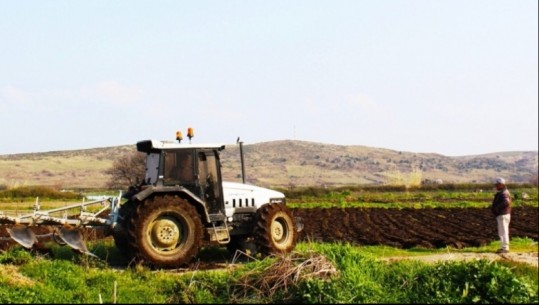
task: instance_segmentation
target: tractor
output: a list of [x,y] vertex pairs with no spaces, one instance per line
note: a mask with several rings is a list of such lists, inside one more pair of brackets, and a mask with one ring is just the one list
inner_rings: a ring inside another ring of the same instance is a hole
[[[190,262],[204,245],[226,245],[227,249],[232,252],[239,250],[249,255],[259,254],[263,256],[280,253],[287,253],[293,250],[298,240],[299,233],[302,229],[301,219],[294,217],[286,205],[286,199],[283,193],[273,190],[243,183],[223,181],[221,173],[220,152],[225,149],[225,145],[181,143],[181,132],[176,141],[143,140],[137,143],[137,150],[147,154],[145,178],[140,185],[131,187],[123,197],[128,200],[119,207],[117,224],[114,228],[113,233],[116,246],[127,256],[150,265],[160,267],[177,267]],[[240,148],[243,182],[245,181],[242,142],[238,141]],[[188,128],[188,136],[192,138],[192,129]]]
[[[107,235],[112,235],[116,246],[125,256],[139,263],[156,268],[177,268],[190,262],[196,257],[202,247],[210,245],[222,245],[235,254],[238,250],[250,256],[289,253],[294,249],[303,228],[300,218],[295,217],[286,205],[286,199],[283,193],[245,183],[242,142],[238,142],[240,149],[243,183],[222,181],[220,155],[226,146],[221,144],[191,144],[193,130],[188,128],[189,143],[182,143],[181,132],[177,132],[176,141],[144,140],[136,143],[137,150],[146,154],[145,175],[144,179],[117,197],[76,204],[67,207],[46,211],[40,211],[38,202],[33,212],[20,216],[10,216],[0,213],[0,223],[14,225],[8,231],[11,237],[25,247],[30,248],[37,243],[37,237],[28,227],[35,225],[57,225],[57,230],[52,235],[57,243],[66,244],[82,253],[91,254],[83,243],[79,228],[84,227],[103,227]],[[60,212],[66,209],[81,208],[78,217],[53,216],[53,212]],[[109,203],[107,207],[95,213],[86,212],[86,207],[95,204],[103,205]]]

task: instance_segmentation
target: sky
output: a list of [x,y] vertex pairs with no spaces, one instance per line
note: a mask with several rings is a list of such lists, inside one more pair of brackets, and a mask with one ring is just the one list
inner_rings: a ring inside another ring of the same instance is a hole
[[0,0],[0,155],[82,149],[134,144],[142,139],[175,140],[176,130],[186,135],[188,126],[194,129],[193,143],[235,143],[238,135],[245,145],[278,140],[297,140],[340,145],[359,145],[403,151],[458,156],[508,151],[538,151],[538,0],[326,0],[163,1],[117,0],[67,1]]

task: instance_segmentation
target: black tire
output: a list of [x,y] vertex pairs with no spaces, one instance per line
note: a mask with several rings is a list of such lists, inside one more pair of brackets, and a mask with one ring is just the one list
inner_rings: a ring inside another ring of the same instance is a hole
[[134,250],[130,245],[128,231],[131,220],[136,209],[136,202],[132,201],[128,201],[121,205],[119,209],[118,226],[114,228],[112,233],[117,249],[125,256],[129,258],[133,258]]
[[179,267],[190,262],[198,253],[203,240],[203,225],[195,207],[185,200],[176,196],[159,196],[149,199],[138,205],[128,229],[130,246],[135,250],[138,261],[153,267],[159,267],[170,268]]
[[238,250],[249,256],[253,257],[259,252],[257,246],[252,237],[245,236],[241,235],[242,236],[231,236],[231,241],[226,245],[228,250],[231,254],[235,255]]
[[282,204],[264,204],[257,212],[257,220],[255,230],[255,240],[257,244],[259,252],[263,255],[286,253],[291,252],[296,246],[298,235],[295,229],[294,219],[289,209]]

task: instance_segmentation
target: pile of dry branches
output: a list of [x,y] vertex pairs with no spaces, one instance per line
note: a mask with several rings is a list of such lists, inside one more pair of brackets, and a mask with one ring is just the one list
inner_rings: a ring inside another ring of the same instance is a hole
[[285,293],[292,287],[302,280],[312,278],[327,279],[337,274],[337,271],[332,262],[328,260],[325,256],[312,252],[304,253],[300,256],[298,253],[294,253],[278,255],[273,263],[266,267],[256,268],[249,271],[239,278],[237,283],[234,287],[233,297],[240,299],[249,298],[257,300],[270,299],[278,292]]

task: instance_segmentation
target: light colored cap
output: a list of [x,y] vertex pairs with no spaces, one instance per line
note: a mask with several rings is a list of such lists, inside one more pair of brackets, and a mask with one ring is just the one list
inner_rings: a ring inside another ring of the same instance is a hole
[[501,178],[496,178],[495,180],[495,184],[505,184],[505,179]]

